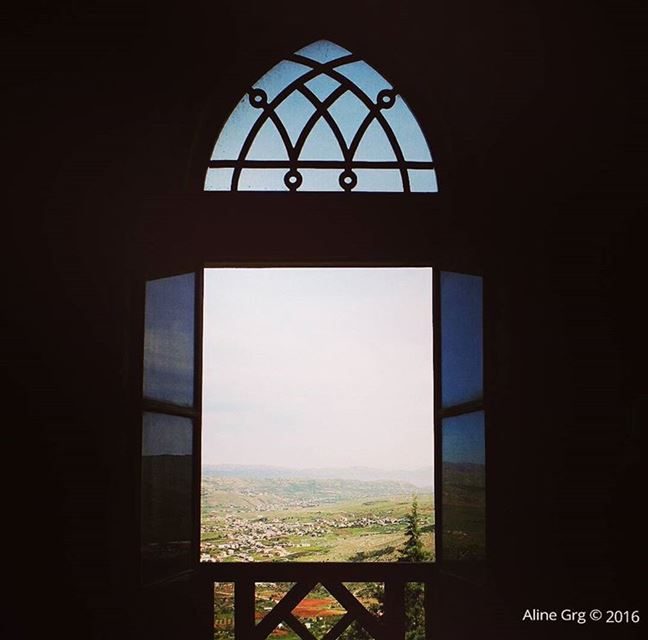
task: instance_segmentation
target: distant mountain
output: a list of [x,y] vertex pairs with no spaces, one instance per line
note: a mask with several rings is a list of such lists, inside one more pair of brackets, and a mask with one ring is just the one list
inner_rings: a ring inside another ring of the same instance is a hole
[[218,465],[203,465],[203,475],[230,478],[240,478],[271,479],[275,478],[288,479],[310,479],[317,480],[332,479],[365,481],[370,482],[385,481],[404,482],[423,488],[432,488],[434,481],[434,475],[432,466],[409,470],[387,470],[362,466],[339,468],[317,468],[295,469],[283,467],[264,465],[243,465],[222,464]]

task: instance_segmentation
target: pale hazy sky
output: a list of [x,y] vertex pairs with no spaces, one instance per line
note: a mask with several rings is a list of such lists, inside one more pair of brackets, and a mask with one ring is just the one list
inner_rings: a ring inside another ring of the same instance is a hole
[[428,268],[263,268],[255,269],[209,269],[205,270],[204,321],[203,426],[202,463],[260,464],[295,467],[327,467],[368,466],[389,469],[412,469],[433,464],[432,395],[432,270]]

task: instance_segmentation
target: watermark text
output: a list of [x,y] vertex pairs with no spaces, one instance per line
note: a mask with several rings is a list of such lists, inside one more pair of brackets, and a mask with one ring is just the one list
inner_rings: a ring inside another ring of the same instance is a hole
[[567,622],[579,624],[595,623],[616,624],[636,624],[640,622],[640,612],[637,610],[632,611],[626,610],[602,610],[598,609],[580,610],[567,608],[560,610],[525,609],[522,616],[522,621],[527,622],[541,623],[546,622]]

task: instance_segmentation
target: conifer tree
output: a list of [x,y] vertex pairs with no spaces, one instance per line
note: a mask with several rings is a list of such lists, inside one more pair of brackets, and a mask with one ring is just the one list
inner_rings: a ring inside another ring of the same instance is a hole
[[[405,640],[425,640],[424,597],[424,586],[420,583],[406,583],[404,596],[405,612]],[[399,552],[398,562],[421,562],[429,559],[429,554],[424,548],[421,536],[421,531],[417,497],[414,496],[410,513],[407,515],[406,540]],[[353,625],[341,636],[345,640],[369,640],[372,638],[359,625]],[[376,589],[375,597],[380,601],[376,609],[382,611],[384,594],[383,589]]]
[[[424,586],[420,583],[406,583],[404,596],[406,629],[405,640],[425,640]],[[413,497],[411,512],[407,517],[407,527],[406,531],[407,539],[399,555],[399,561],[406,562],[421,562],[430,558],[428,552],[424,549],[421,534],[417,496]]]
[[410,562],[420,562],[428,559],[428,553],[424,550],[422,541],[418,511],[418,503],[417,498],[415,495],[412,502],[411,512],[407,515],[407,526],[406,531],[407,539],[404,546],[400,551],[399,557],[399,561]]

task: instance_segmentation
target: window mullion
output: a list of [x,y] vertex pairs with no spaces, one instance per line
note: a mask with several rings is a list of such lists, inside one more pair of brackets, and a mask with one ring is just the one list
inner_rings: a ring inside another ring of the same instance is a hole
[[456,405],[452,405],[441,409],[441,418],[453,417],[472,412],[484,410],[484,402],[482,397],[481,399],[467,402]]
[[196,418],[200,415],[197,409],[173,404],[146,399],[142,400],[142,410],[151,412],[168,414],[173,415],[192,418]]

